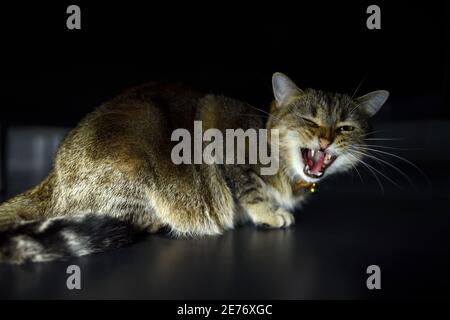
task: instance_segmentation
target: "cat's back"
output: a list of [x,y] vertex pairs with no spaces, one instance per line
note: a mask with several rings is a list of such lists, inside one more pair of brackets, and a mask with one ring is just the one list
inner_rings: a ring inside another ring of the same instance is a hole
[[148,83],[143,85],[131,88],[106,102],[82,119],[76,128],[69,133],[62,146],[65,149],[73,149],[77,152],[82,149],[96,157],[101,157],[119,150],[131,151],[126,149],[142,147],[150,142],[154,146],[167,139],[175,128],[192,127],[199,99],[204,95],[182,85],[169,85],[157,83]]
[[214,128],[221,130],[243,128],[258,128],[264,125],[264,113],[244,102],[223,95],[209,94],[178,84],[164,84],[153,82],[129,89],[103,105],[85,119],[81,125],[87,125],[96,130],[98,136],[109,136],[113,133],[119,134],[160,135],[170,136],[174,129],[184,128],[193,133],[194,121],[202,121],[203,129]]
[[154,83],[149,83],[129,89],[107,102],[85,117],[80,123],[68,136],[56,158],[76,158],[85,157],[91,160],[105,161],[104,159],[133,162],[131,158],[145,162],[147,156],[156,157],[167,160],[174,144],[171,140],[172,132],[179,128],[184,128],[193,133],[194,121],[201,121],[203,130],[214,128],[221,130],[243,128],[258,128],[263,126],[262,114],[250,105],[241,101],[220,95],[206,94],[181,85]]
[[128,89],[96,110],[93,118],[116,125],[115,117],[120,121],[125,121],[129,128],[141,125],[157,125],[163,121],[166,128],[171,129],[187,126],[194,121],[195,114],[198,107],[198,101],[205,95],[201,92],[179,84],[168,84],[153,82]]

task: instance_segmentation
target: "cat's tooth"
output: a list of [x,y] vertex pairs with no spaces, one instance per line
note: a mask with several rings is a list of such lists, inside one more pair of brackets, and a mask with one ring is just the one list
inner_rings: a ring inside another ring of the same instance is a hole
[[313,149],[311,149],[311,155],[313,158],[315,154],[315,150]]

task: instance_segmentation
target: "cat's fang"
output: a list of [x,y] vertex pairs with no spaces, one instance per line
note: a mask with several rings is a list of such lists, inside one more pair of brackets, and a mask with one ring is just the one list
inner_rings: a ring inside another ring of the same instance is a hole
[[329,154],[327,154],[325,158],[324,164],[326,165],[330,164],[332,160],[332,156]]
[[307,175],[313,178],[318,178],[322,177],[326,170],[333,162],[337,157],[337,156],[327,153],[321,150],[316,150],[312,149],[302,148],[301,153],[305,163],[304,172]]

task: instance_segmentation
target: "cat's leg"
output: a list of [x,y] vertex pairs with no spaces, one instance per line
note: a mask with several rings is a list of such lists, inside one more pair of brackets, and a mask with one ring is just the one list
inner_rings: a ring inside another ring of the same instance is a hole
[[36,220],[44,218],[44,213],[42,209],[46,205],[45,201],[39,201],[35,195],[29,192],[25,192],[5,202],[0,205],[0,227],[5,227],[10,225],[17,224],[22,222]]
[[240,202],[241,206],[245,211],[248,216],[253,223],[258,226],[268,228],[282,228],[291,226],[295,221],[293,214],[284,209],[280,207],[274,209],[268,201],[263,200],[254,202],[247,199]]
[[51,172],[41,183],[30,190],[24,192],[0,204],[0,226],[1,228],[20,223],[22,222],[38,220],[47,218],[51,214],[47,211],[50,205],[51,192],[54,181],[54,177]]
[[157,223],[153,223],[146,228],[145,231],[152,234],[154,233],[158,233],[159,232],[167,226],[162,223],[155,222]]
[[16,208],[11,208],[11,204],[2,204],[0,207],[0,228],[6,227],[10,225],[18,223],[24,221],[17,213]]
[[[203,194],[184,193],[178,192],[168,197],[165,191],[164,197],[159,191],[152,191],[151,200],[158,218],[160,222],[154,222],[147,227],[148,232],[157,232],[161,228],[167,227],[173,235],[180,236],[193,236],[218,235],[233,227],[233,206],[230,200],[228,206],[221,206],[214,197],[203,197]],[[165,200],[169,197],[169,201]]]
[[265,192],[264,182],[253,173],[242,175],[239,180],[237,196],[239,201],[240,206],[248,217],[255,225],[268,228],[281,228],[288,227],[294,223],[295,221],[293,214],[283,208],[272,203]]
[[[216,235],[223,233],[226,230],[233,228],[235,220],[234,199],[231,192],[224,181],[219,180],[208,172],[203,172],[202,175],[188,174],[183,172],[175,176],[176,178],[170,182],[170,176],[166,178],[166,183],[148,187],[149,200],[154,210],[155,215],[157,219],[163,227],[167,227],[173,235],[180,236],[193,236]],[[182,170],[192,170],[190,167]],[[214,168],[206,169],[204,170],[211,170]]]

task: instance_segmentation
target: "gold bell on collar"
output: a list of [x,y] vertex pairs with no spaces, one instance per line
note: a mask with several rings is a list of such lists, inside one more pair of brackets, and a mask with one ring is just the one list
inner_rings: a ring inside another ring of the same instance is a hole
[[298,190],[302,189],[306,189],[310,192],[313,193],[317,192],[317,187],[316,183],[309,183],[301,180],[297,180],[295,184],[295,189]]

